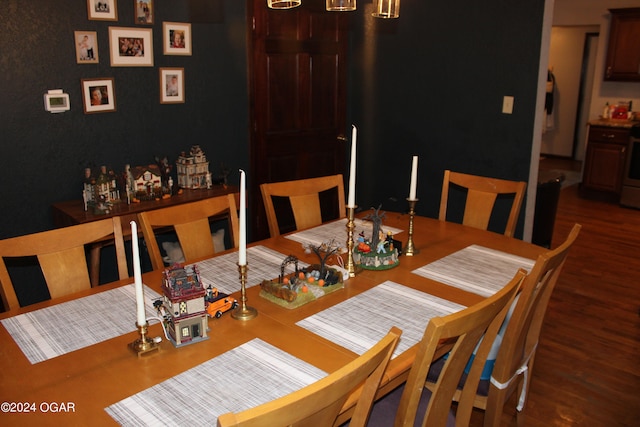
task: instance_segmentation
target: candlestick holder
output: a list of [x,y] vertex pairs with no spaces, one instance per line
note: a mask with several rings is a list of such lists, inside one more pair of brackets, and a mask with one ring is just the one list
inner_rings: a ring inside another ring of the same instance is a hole
[[353,258],[354,242],[353,236],[354,238],[355,223],[354,219],[355,213],[355,207],[347,207],[347,240],[346,244],[347,248],[347,269],[349,277],[355,277],[355,266]]
[[234,319],[239,320],[245,321],[250,320],[256,317],[258,313],[256,309],[252,307],[247,306],[246,302],[247,302],[246,290],[247,272],[248,268],[246,264],[244,265],[238,265],[239,275],[240,280],[241,284],[241,305],[232,311],[231,315]]
[[136,323],[137,328],[141,338],[139,338],[129,344],[129,348],[134,352],[140,357],[145,354],[152,351],[160,349],[159,343],[152,339],[147,336],[149,323],[145,321],[145,324],[141,326]]
[[412,256],[418,253],[414,246],[413,237],[413,230],[415,211],[415,206],[418,200],[419,199],[411,199],[407,198],[409,205],[409,222],[408,239],[406,248],[403,254],[407,256]]

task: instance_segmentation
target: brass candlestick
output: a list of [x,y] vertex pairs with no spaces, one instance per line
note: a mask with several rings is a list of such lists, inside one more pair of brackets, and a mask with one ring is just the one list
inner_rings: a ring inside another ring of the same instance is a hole
[[241,284],[241,305],[232,311],[231,316],[235,319],[245,321],[255,318],[258,314],[256,309],[252,307],[248,307],[246,304],[247,301],[246,292],[247,270],[248,268],[246,264],[244,265],[238,265],[239,275],[240,280]]
[[355,266],[353,258],[354,241],[353,239],[355,227],[354,217],[355,213],[355,206],[353,207],[347,207],[347,225],[346,223],[347,231],[347,269],[349,277],[355,277]]
[[415,212],[415,206],[418,200],[419,199],[406,199],[409,203],[409,218],[410,216],[409,222],[408,239],[406,249],[403,253],[407,256],[412,256],[419,252],[414,248],[413,235],[413,227]]
[[149,323],[145,321],[145,324],[141,326],[136,323],[137,328],[140,334],[140,338],[136,339],[136,340],[129,344],[129,348],[139,356],[139,357],[146,353],[156,350],[160,350],[159,343],[152,339],[150,339],[147,335]]

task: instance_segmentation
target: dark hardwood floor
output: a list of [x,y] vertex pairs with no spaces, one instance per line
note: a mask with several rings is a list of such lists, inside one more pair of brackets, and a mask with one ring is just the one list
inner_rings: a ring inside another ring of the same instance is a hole
[[[640,210],[627,209],[614,204],[580,198],[575,184],[561,191],[552,243],[554,248],[565,239],[574,223],[582,223],[582,231],[569,255],[550,302],[541,335],[534,368],[528,402],[521,420],[525,426],[636,426],[640,424]],[[503,416],[503,426],[515,426],[515,398],[513,397]],[[479,410],[473,417],[472,426],[482,426],[482,414]],[[553,168],[564,168],[554,164]]]

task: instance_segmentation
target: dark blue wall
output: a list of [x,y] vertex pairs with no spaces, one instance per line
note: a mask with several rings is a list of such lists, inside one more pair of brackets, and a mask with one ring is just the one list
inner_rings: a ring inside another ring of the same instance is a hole
[[[361,11],[352,49],[352,121],[360,125],[358,137],[362,168],[358,176],[358,204],[365,209],[380,203],[389,210],[406,210],[412,155],[419,155],[418,214],[436,217],[444,169],[516,180],[528,180],[535,107],[544,0],[517,2],[490,0],[481,2],[460,2],[402,1],[400,19],[389,21],[374,20]],[[501,114],[503,95],[515,96],[515,107],[512,115]],[[517,232],[523,229],[522,219]]]
[[[210,160],[212,173],[219,173],[221,161],[232,170],[248,167],[246,29],[244,1],[228,0],[156,1],[154,25],[138,27],[134,22],[134,0],[118,0],[118,22],[87,20],[87,0],[2,0],[0,11],[0,71],[3,78],[2,95],[0,102],[0,181],[2,185],[2,208],[0,212],[0,238],[52,228],[50,205],[55,202],[80,198],[84,166],[105,164],[121,172],[125,164],[144,165],[154,162],[154,156],[167,156],[173,161],[193,144],[200,144]],[[154,67],[110,67],[108,26],[153,28]],[[81,78],[113,77],[117,112],[83,114]],[[192,22],[192,56],[166,56],[162,54],[162,21]],[[159,104],[159,67],[184,67],[186,103],[182,104]],[[98,36],[99,64],[76,64],[74,34],[75,30],[96,31]],[[71,111],[54,115],[44,110],[43,95],[49,89],[62,89],[70,95]]]

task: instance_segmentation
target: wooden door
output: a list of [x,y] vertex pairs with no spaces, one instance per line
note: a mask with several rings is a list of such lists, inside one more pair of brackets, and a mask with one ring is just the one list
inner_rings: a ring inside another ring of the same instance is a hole
[[268,229],[259,187],[260,183],[285,181],[340,173],[344,174],[346,162],[345,136],[346,82],[347,17],[345,13],[325,12],[325,0],[304,0],[300,7],[288,10],[272,10],[267,8],[265,0],[249,0],[248,13],[252,35],[249,45],[250,107],[251,132],[250,139],[250,158],[249,199],[252,215],[252,239],[268,238]]

